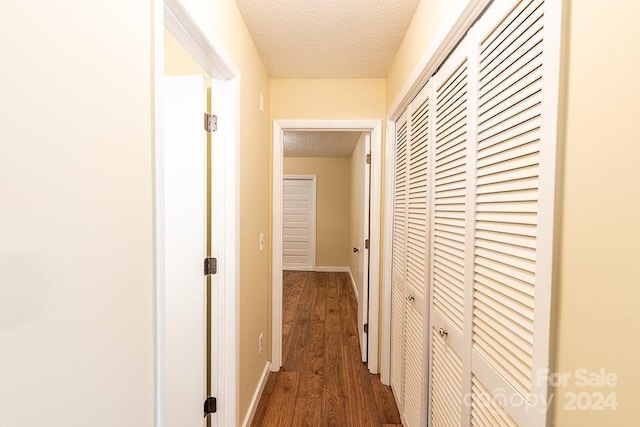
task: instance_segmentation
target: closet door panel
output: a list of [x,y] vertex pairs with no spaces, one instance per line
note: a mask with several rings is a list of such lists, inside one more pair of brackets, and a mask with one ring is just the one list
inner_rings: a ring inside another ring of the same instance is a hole
[[429,215],[428,209],[430,181],[430,147],[432,139],[431,128],[432,103],[430,93],[432,85],[428,82],[425,87],[410,104],[409,109],[410,126],[408,168],[408,207],[407,244],[407,268],[405,318],[405,325],[404,414],[408,426],[420,426],[424,418],[425,410],[425,371],[427,348],[425,336],[426,326],[425,321],[427,286],[428,279]]
[[[554,170],[543,162],[543,147],[545,143],[555,147],[555,141],[543,140],[544,104],[546,87],[545,64],[547,3],[543,0],[496,0],[474,28],[474,43],[478,51],[477,95],[476,172],[476,218],[474,236],[473,271],[472,376],[472,425],[545,425],[545,411],[540,409],[546,400],[547,390],[536,383],[536,371],[548,368],[548,325],[551,283],[540,275],[542,265],[550,265],[551,251],[541,252],[541,235],[550,235],[551,230],[540,226],[554,214],[541,209],[543,180]],[[497,393],[506,398],[506,408],[495,399]]]
[[409,136],[408,112],[405,112],[396,123],[396,136],[394,170],[394,193],[392,255],[392,293],[391,316],[391,370],[390,381],[400,411],[403,412],[403,390],[405,339],[405,296],[407,240],[406,236],[407,222],[407,190],[408,178],[407,163]]
[[465,299],[467,228],[468,138],[469,132],[468,123],[469,109],[467,43],[462,42],[435,76],[434,89],[435,107],[434,122],[433,172],[431,260],[431,329],[429,335],[431,341],[430,412],[433,426],[464,425],[462,397],[467,391],[464,385],[464,370],[468,368],[468,355],[465,351]]

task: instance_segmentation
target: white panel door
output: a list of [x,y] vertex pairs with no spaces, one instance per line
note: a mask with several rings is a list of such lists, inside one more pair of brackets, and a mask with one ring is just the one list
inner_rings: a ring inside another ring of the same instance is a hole
[[164,324],[158,325],[165,331],[161,336],[164,341],[159,361],[162,367],[162,373],[159,380],[163,406],[164,426],[175,427],[204,425],[203,406],[206,390],[206,353],[205,280],[203,268],[206,246],[206,134],[203,128],[203,115],[206,110],[206,88],[203,76],[165,77],[164,86],[164,121],[165,125],[163,143],[158,154],[162,159],[162,169],[158,175],[163,189],[158,202],[161,211],[159,217],[160,239],[159,246],[164,248],[164,292],[159,295],[160,305],[164,311]]
[[285,175],[283,183],[283,270],[313,270],[315,266],[316,226],[316,177],[312,175]]

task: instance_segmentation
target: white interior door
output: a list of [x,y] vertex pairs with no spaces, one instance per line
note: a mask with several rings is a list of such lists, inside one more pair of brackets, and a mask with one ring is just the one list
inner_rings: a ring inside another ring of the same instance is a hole
[[[369,230],[370,198],[370,164],[365,161],[363,169],[362,186],[363,202],[359,214],[362,219],[359,223],[360,227],[358,234],[361,249],[358,254],[359,261],[358,266],[357,278],[360,282],[360,289],[363,291],[358,294],[358,326],[360,333],[360,343],[363,363],[368,361],[368,332],[365,332],[364,325],[368,323],[369,307],[369,273],[370,251],[365,242],[369,240],[370,236]],[[361,158],[365,159],[367,154],[370,154],[370,134],[366,134],[362,149],[364,152]]]
[[316,226],[316,175],[285,175],[283,183],[283,270],[313,270],[315,266]]
[[160,195],[159,228],[163,231],[159,245],[164,248],[164,293],[159,296],[164,312],[164,334],[159,334],[164,340],[159,362],[163,368],[159,386],[162,394],[164,420],[160,420],[159,425],[174,427],[203,425],[203,406],[206,390],[206,355],[205,278],[203,274],[203,260],[205,256],[206,244],[206,136],[203,126],[203,114],[206,110],[206,88],[203,76],[181,76],[177,77],[166,77],[164,83],[164,142],[158,155],[162,158],[162,169],[158,174],[163,190]]

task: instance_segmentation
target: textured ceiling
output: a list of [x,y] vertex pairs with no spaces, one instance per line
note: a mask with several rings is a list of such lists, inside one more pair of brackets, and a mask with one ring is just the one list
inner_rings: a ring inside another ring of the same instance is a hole
[[271,78],[381,78],[385,77],[420,0],[236,0],[269,73]]
[[289,131],[284,133],[283,144],[284,157],[351,157],[352,154],[363,132],[349,131]]

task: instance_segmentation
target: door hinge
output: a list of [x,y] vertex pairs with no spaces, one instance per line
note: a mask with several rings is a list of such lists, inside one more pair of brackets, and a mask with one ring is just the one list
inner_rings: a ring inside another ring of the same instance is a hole
[[368,324],[364,324],[364,333],[367,333],[367,335],[369,331]]
[[206,132],[213,132],[217,131],[217,116],[209,113],[204,113],[204,127]]
[[365,242],[365,249],[369,249],[370,245],[370,243],[369,239],[366,239]]
[[205,258],[204,261],[204,275],[213,275],[217,273],[217,259],[215,258]]
[[205,417],[210,414],[216,413],[217,411],[217,401],[215,397],[207,397],[205,401],[204,402],[204,417]]
[[366,164],[371,164],[371,154],[367,154],[366,157],[365,162],[366,160]]

